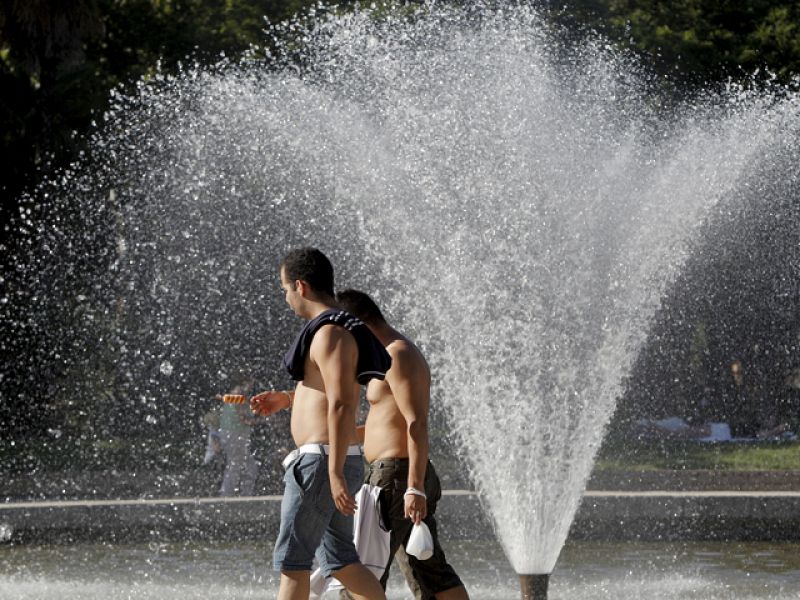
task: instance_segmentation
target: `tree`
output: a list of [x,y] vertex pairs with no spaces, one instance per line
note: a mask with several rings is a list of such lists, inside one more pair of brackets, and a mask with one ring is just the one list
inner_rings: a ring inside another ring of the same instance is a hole
[[[2,127],[0,154],[4,167],[0,176],[0,216],[5,224],[19,212],[22,192],[31,189],[40,179],[75,160],[85,148],[86,134],[108,106],[109,91],[116,86],[128,86],[160,69],[168,74],[193,60],[205,65],[218,61],[221,54],[235,58],[252,46],[265,43],[265,19],[284,20],[297,11],[314,4],[313,0],[2,0],[0,11],[0,120]],[[13,232],[7,227],[0,239],[0,244],[14,244]]]
[[730,79],[747,82],[756,71],[766,78],[770,72],[786,83],[800,73],[800,32],[797,27],[800,10],[797,3],[760,0],[748,2],[698,0],[680,0],[676,2],[661,0],[572,0],[564,10],[570,20],[592,27],[620,43],[646,55],[646,61],[658,71],[682,81],[704,87]]

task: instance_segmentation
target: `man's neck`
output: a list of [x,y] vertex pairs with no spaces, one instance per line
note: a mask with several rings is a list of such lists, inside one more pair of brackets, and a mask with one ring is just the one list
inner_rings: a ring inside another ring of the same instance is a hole
[[319,299],[321,300],[308,301],[304,311],[304,317],[308,320],[312,320],[324,312],[336,308],[333,304],[333,300],[329,301],[326,299]]
[[381,322],[379,323],[367,323],[368,327],[383,346],[387,346],[393,342],[402,339],[406,339],[401,334],[387,323],[385,322]]

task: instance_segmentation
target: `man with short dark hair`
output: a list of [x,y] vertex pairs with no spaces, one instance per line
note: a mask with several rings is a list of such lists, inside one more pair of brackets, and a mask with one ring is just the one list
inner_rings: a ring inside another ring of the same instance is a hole
[[334,294],[334,269],[327,256],[318,249],[309,247],[302,247],[290,251],[283,259],[279,267],[280,271],[286,275],[288,281],[304,281],[314,290],[323,295],[328,299],[333,300]]
[[297,383],[295,393],[268,391],[251,398],[252,410],[266,416],[284,408],[292,408],[291,433],[298,448],[286,466],[285,489],[281,509],[281,523],[273,559],[275,569],[281,572],[279,600],[307,600],[309,596],[309,577],[315,553],[325,576],[335,576],[357,599],[386,599],[381,585],[368,569],[361,564],[353,542],[353,515],[356,505],[353,497],[363,481],[363,463],[355,423],[360,385],[374,378],[383,378],[391,363],[387,352],[361,321],[334,306],[333,287],[333,267],[325,255],[315,248],[301,248],[289,252],[280,265],[281,286],[287,303],[297,315],[308,321],[284,358],[284,365]]
[[[370,464],[367,483],[381,488],[380,500],[383,520],[391,528],[390,557],[394,556],[399,546],[405,547],[414,523],[426,522],[434,542],[434,556],[424,561],[408,555],[410,569],[425,599],[467,600],[468,595],[459,577],[448,563],[439,542],[434,514],[441,492],[440,482],[428,458],[428,437],[427,424],[431,377],[428,365],[420,350],[407,338],[388,324],[375,303],[367,294],[353,289],[338,293],[336,299],[340,306],[365,322],[391,356],[392,364],[384,380],[372,380],[367,387],[367,396],[370,406],[364,433],[364,453]],[[385,589],[392,558],[380,580]]]

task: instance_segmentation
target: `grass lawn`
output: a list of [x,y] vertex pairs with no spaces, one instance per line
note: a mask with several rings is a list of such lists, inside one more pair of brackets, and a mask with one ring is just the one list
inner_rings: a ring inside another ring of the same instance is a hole
[[[0,440],[0,474],[40,473],[50,471],[124,470],[172,471],[180,473],[199,468],[204,449],[203,440],[127,439],[91,440],[87,441],[62,439],[58,440],[25,440],[16,443]],[[709,443],[671,439],[642,440],[638,439],[622,439],[611,436],[600,450],[595,465],[595,471],[715,470],[736,471],[800,471],[800,441],[729,442]],[[439,452],[436,457],[438,470],[444,474],[461,472],[457,456]],[[263,452],[274,452],[273,448]]]
[[601,450],[596,462],[596,469],[603,470],[647,471],[654,470],[696,470],[771,471],[800,470],[800,441],[737,442],[702,443],[683,440],[639,440],[625,442],[608,442]]

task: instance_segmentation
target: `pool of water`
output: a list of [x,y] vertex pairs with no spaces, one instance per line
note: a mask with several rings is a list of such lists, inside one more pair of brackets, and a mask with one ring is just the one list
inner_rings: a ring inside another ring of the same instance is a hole
[[[164,600],[273,598],[279,581],[270,568],[271,543],[248,543],[189,542],[138,544],[0,545],[0,598],[7,600],[155,599]],[[685,600],[746,599],[795,600],[800,598],[800,544],[792,543],[604,543],[574,542],[564,548],[550,583],[550,599],[644,598]],[[495,541],[466,541],[447,544],[449,557],[468,587],[472,600],[492,600],[519,597],[517,578]],[[387,596],[393,600],[411,598],[398,571],[392,577]]]

